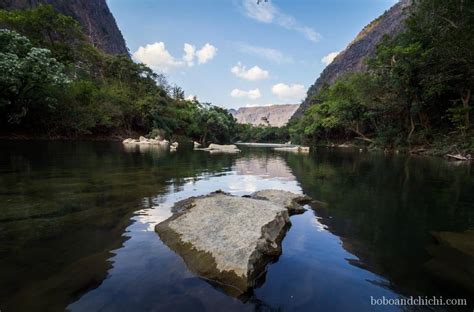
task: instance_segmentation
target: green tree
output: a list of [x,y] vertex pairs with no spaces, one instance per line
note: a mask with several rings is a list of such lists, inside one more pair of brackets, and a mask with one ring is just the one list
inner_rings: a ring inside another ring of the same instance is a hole
[[428,51],[423,84],[426,95],[437,102],[448,100],[457,111],[463,113],[464,117],[463,123],[457,126],[464,134],[470,129],[470,117],[469,113],[471,109],[472,95],[474,87],[474,2],[462,0],[423,0],[416,2],[417,6],[408,22],[408,29],[406,35],[416,42],[420,42]]
[[[78,69],[98,58],[98,51],[91,46],[83,32],[79,23],[71,17],[57,13],[51,5],[40,5],[34,9],[28,10],[14,11],[0,10],[0,27],[14,30],[29,38],[33,45],[43,47],[49,49],[57,60],[67,65],[75,64]],[[87,70],[95,69],[92,65]],[[83,62],[86,57],[88,62]]]
[[228,143],[232,141],[235,134],[236,121],[232,115],[225,109],[207,104],[204,104],[197,112],[197,121],[201,129],[199,141],[203,143],[211,142],[212,143]]
[[13,31],[5,30],[0,30],[0,70],[3,74],[0,77],[0,88],[2,96],[0,98],[0,107],[3,112],[4,122],[17,124],[21,122],[24,117],[36,111],[53,109],[55,103],[55,99],[52,95],[52,89],[63,86],[69,82],[64,72],[64,67],[56,59],[52,57],[50,50],[33,47],[29,40],[25,37]]
[[379,46],[376,57],[369,62],[372,71],[378,79],[380,91],[382,92],[380,96],[383,100],[382,105],[385,106],[382,110],[385,115],[396,121],[400,124],[399,128],[406,134],[406,141],[410,142],[413,134],[416,129],[415,118],[419,115],[423,108],[423,89],[422,85],[423,75],[423,68],[426,62],[427,52],[420,43],[406,40],[405,36],[400,36],[394,40],[384,42]]
[[298,142],[324,138],[327,140],[333,136],[338,136],[342,134],[351,136],[355,135],[361,139],[370,142],[372,141],[366,133],[372,131],[375,126],[372,116],[377,107],[373,92],[376,81],[370,75],[362,73],[353,73],[339,79],[332,85],[327,87],[313,100],[318,103],[309,108],[302,120],[296,124],[291,125],[292,141]]
[[175,85],[175,86],[172,87],[171,92],[171,97],[175,100],[184,100],[185,94],[184,90],[180,87]]
[[408,145],[433,144],[444,138],[446,133],[458,133],[459,141],[452,137],[451,141],[459,142],[463,146],[473,149],[470,111],[472,107],[472,93],[474,89],[474,2],[462,0],[415,0],[413,5],[409,8],[409,15],[404,30],[395,37],[386,37],[378,46],[375,56],[367,62],[368,70],[365,74],[353,74],[341,77],[332,85],[325,88],[311,100],[313,104],[303,117],[290,125],[289,130],[293,141],[314,142],[321,139],[336,140],[351,138],[347,133],[352,133],[367,141],[390,147]]

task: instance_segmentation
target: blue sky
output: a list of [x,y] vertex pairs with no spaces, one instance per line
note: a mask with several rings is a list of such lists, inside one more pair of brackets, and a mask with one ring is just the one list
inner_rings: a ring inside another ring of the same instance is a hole
[[121,30],[134,59],[145,63],[157,71],[165,74],[169,81],[182,87],[188,96],[195,95],[201,101],[228,108],[275,104],[300,103],[305,96],[307,89],[315,80],[326,65],[337,52],[343,50],[362,28],[394,4],[395,0],[273,0],[256,5],[256,0],[107,0]]

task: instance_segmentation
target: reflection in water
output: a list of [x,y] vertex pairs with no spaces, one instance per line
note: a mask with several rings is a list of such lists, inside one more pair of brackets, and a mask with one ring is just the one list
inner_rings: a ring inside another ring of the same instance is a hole
[[66,305],[90,289],[97,287],[107,275],[107,270],[111,267],[108,260],[112,251],[122,246],[127,237],[122,235],[132,222],[131,216],[146,205],[146,199],[167,191],[169,184],[178,187],[199,172],[216,172],[227,169],[232,163],[232,158],[220,157],[211,160],[153,153],[123,153],[122,145],[102,143],[14,142],[2,143],[0,157],[0,201],[2,205],[0,215],[0,309],[24,311],[41,310],[63,310]]
[[[435,278],[431,273],[426,271],[425,263],[431,258],[426,249],[435,242],[432,233],[436,231],[463,232],[474,227],[474,194],[470,190],[474,189],[474,180],[469,166],[454,166],[448,162],[431,158],[417,158],[405,156],[389,156],[374,154],[366,154],[358,155],[349,151],[334,152],[320,151],[315,158],[296,159],[290,156],[287,160],[305,193],[328,203],[327,207],[318,207],[316,211],[324,224],[328,225],[332,232],[341,237],[344,248],[361,258],[355,264],[387,277],[391,287],[408,295],[425,293],[451,296],[472,297],[472,292],[461,287],[460,283],[451,284]],[[470,276],[472,285],[474,275],[466,271]],[[459,263],[464,262],[460,259],[456,259]]]
[[144,154],[145,153],[154,153],[156,157],[157,156],[161,156],[165,154],[169,149],[169,146],[163,145],[140,144],[139,144],[124,144],[123,147],[125,151],[133,153],[136,152]]
[[[67,308],[74,311],[209,310],[297,310],[352,311],[372,310],[369,296],[395,298],[400,296],[441,294],[447,297],[472,297],[472,290],[456,277],[460,270],[472,274],[472,258],[452,257],[447,259],[443,254],[457,255],[452,249],[464,249],[468,240],[459,239],[459,234],[473,229],[474,180],[469,167],[450,165],[440,159],[395,157],[346,151],[319,151],[314,155],[275,154],[267,149],[244,149],[241,154],[209,154],[183,150],[171,154],[165,150],[125,149],[117,143],[2,142],[0,149],[0,309],[20,311],[60,311]],[[283,242],[283,254],[268,270],[265,283],[245,302],[228,297],[219,289],[189,272],[180,258],[163,245],[154,231],[154,225],[170,216],[170,208],[176,201],[221,189],[236,195],[243,195],[265,188],[283,189],[308,195],[321,201],[312,206],[313,210],[291,218],[293,225]],[[400,311],[399,307],[386,307],[377,310]]]
[[[134,218],[136,222],[127,229],[127,236],[132,237],[125,244],[116,257],[112,258],[114,268],[109,272],[110,276],[98,289],[90,292],[68,308],[74,311],[84,311],[93,310],[98,307],[111,311],[128,308],[132,311],[139,301],[139,310],[164,310],[170,307],[174,310],[185,311],[194,305],[205,310],[215,310],[215,306],[223,310],[241,308],[245,305],[238,300],[232,299],[220,291],[216,292],[213,287],[202,280],[198,279],[186,270],[184,262],[159,240],[157,235],[154,231],[154,225],[164,220],[171,215],[170,208],[177,201],[193,196],[198,196],[206,194],[213,190],[220,189],[235,195],[244,195],[248,193],[247,177],[237,176],[230,171],[212,179],[210,175],[199,176],[196,180],[189,181],[181,186],[180,191],[157,197],[153,201],[158,204],[148,211],[142,211]],[[254,185],[259,189],[283,187],[278,181],[265,180],[261,179]],[[284,187],[289,190],[301,192],[295,181],[285,181]],[[127,290],[134,299],[132,303],[129,298],[120,298],[124,285],[134,288]],[[239,184],[241,180],[246,181],[238,191],[234,186]],[[168,298],[165,300],[150,300],[150,298]],[[169,299],[169,293],[175,294]]]
[[256,176],[263,178],[277,178],[283,180],[293,181],[295,178],[290,169],[287,165],[284,159],[280,157],[271,155],[273,156],[259,157],[244,157],[237,159],[235,164],[233,168],[237,174],[241,175],[245,175]]

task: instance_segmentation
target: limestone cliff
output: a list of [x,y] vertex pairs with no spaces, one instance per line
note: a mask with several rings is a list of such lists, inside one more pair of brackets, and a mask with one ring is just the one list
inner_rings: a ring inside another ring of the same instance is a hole
[[128,54],[128,50],[125,42],[113,16],[108,7],[106,0],[0,0],[0,9],[24,9],[33,7],[40,4],[50,4],[60,13],[73,17],[82,25],[84,32],[90,39],[91,43],[108,53],[115,54]]
[[255,126],[262,125],[268,125],[278,127],[284,126],[289,120],[293,115],[300,105],[298,104],[286,104],[282,105],[261,106],[257,107],[243,107],[236,110],[229,110],[234,116],[237,120],[238,123],[245,124],[251,124]]
[[306,99],[303,102],[300,107],[294,115],[295,118],[300,117],[309,106],[311,98],[320,91],[325,84],[331,84],[339,77],[347,73],[352,72],[365,71],[367,67],[365,62],[367,58],[375,54],[377,46],[381,41],[385,35],[393,36],[400,32],[403,28],[405,19],[408,16],[406,8],[411,4],[412,0],[401,0],[387,11],[364,28],[348,46],[334,59],[332,63],[327,66],[313,85],[308,90]]

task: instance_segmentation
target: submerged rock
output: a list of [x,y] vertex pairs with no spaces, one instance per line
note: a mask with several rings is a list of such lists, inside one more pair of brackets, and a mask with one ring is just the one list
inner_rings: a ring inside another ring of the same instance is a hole
[[259,279],[263,278],[268,264],[281,254],[281,242],[290,224],[288,207],[293,206],[292,201],[302,196],[284,191],[281,196],[276,196],[270,191],[259,193],[273,200],[267,200],[262,197],[254,198],[233,196],[220,192],[201,197],[195,197],[176,203],[172,210],[173,216],[157,225],[155,229],[164,243],[182,257],[189,269],[204,278],[219,284],[228,294],[238,297],[257,285]]
[[453,232],[431,232],[437,243],[428,246],[427,250],[431,257],[429,261],[424,264],[424,269],[435,278],[450,285],[454,285],[459,288],[460,286],[470,293],[474,293],[474,230],[467,230],[469,231],[459,233]]

